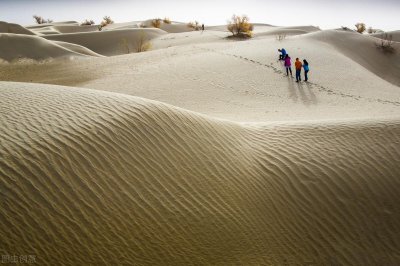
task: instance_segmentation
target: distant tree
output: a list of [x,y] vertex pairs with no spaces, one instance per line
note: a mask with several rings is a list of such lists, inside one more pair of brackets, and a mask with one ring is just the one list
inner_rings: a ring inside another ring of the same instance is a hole
[[35,20],[37,24],[40,24],[51,23],[54,21],[50,19],[45,20],[44,18],[40,16],[34,15],[33,17]]
[[252,25],[249,21],[249,17],[245,15],[241,16],[233,15],[230,21],[228,21],[227,28],[232,34],[233,36],[240,37],[252,37],[252,32],[254,28],[253,23]]
[[363,23],[357,23],[356,25],[355,23],[356,31],[361,34],[365,32],[366,30],[366,25]]
[[81,23],[81,26],[88,25],[93,25],[96,23],[92,20],[90,20],[86,19],[85,21]]

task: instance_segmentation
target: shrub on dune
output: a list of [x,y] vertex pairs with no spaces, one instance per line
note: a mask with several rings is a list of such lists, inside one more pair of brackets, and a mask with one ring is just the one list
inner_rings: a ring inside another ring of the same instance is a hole
[[363,23],[357,23],[356,25],[355,23],[356,31],[361,34],[365,32],[366,30],[366,25]]
[[196,22],[189,22],[187,25],[188,27],[193,29],[197,31],[201,30],[200,29],[200,25],[198,21],[194,21]]
[[392,35],[391,35],[387,33],[383,33],[381,37],[380,36],[381,40],[380,41],[376,43],[377,47],[381,49],[382,49],[383,52],[388,53],[394,53],[395,49],[393,46],[393,42]]
[[254,28],[253,23],[252,25],[249,21],[249,17],[245,15],[241,16],[233,15],[230,21],[228,21],[227,29],[231,32],[234,37],[247,38],[252,37],[252,32]]
[[40,24],[51,23],[54,21],[50,19],[45,20],[44,18],[40,16],[34,15],[33,17],[35,20],[37,24]]
[[147,35],[143,32],[142,32],[136,44],[136,52],[144,52],[150,50],[152,46],[151,42],[147,39]]
[[151,23],[154,28],[160,28],[162,20],[159,18],[155,19],[153,19]]
[[103,21],[101,22],[100,27],[102,28],[110,24],[113,24],[114,22],[109,16],[105,16],[104,18],[103,16]]
[[80,24],[82,26],[89,25],[93,25],[96,23],[92,20],[90,20],[86,19],[85,21]]
[[167,24],[171,24],[171,20],[168,18],[166,16],[163,20],[164,23]]

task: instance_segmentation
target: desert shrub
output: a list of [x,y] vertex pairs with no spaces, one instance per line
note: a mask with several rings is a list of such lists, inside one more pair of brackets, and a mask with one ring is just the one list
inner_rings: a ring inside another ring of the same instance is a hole
[[281,41],[282,41],[286,39],[286,34],[278,34],[280,35],[276,35],[276,40]]
[[137,43],[136,44],[136,52],[144,52],[150,50],[152,46],[151,42],[147,39],[147,35],[143,32],[142,32],[139,38]]
[[353,31],[349,28],[344,26],[341,26],[341,29],[344,31]]
[[238,37],[243,37],[247,38],[248,37],[252,37],[253,25],[254,24],[249,23],[249,18],[245,15],[241,16],[233,15],[230,21],[228,21],[227,29],[231,32],[233,36]]
[[103,20],[100,24],[101,29],[102,28],[110,24],[113,24],[114,22],[109,16],[105,16],[104,15]]
[[356,25],[355,23],[356,31],[361,34],[365,32],[366,30],[366,25],[363,23],[357,23]]
[[393,42],[392,35],[391,35],[387,33],[383,33],[380,38],[382,38],[376,44],[378,48],[380,48],[383,52],[388,53],[392,53],[396,50],[395,49],[393,46]]
[[93,25],[96,23],[92,20],[90,20],[86,19],[85,21],[80,24],[82,26],[89,25]]
[[155,28],[160,28],[162,20],[159,18],[155,18],[157,19],[153,19],[151,23],[151,25]]
[[187,25],[188,27],[197,31],[199,31],[201,27],[198,21],[194,21],[196,22],[189,22]]
[[171,24],[171,20],[168,18],[166,16],[163,20],[164,23],[167,24]]
[[144,24],[143,22],[139,24],[138,27],[141,28],[146,28],[147,27],[145,23]]
[[33,17],[35,20],[37,24],[40,24],[51,23],[54,21],[50,19],[45,20],[44,18],[40,16],[34,15]]
[[120,44],[120,48],[123,53],[127,53],[128,54],[132,52],[131,46],[126,38],[122,38],[120,41],[119,46]]
[[378,30],[376,29],[371,28],[373,27],[369,27],[367,31],[369,34],[373,34],[378,32]]

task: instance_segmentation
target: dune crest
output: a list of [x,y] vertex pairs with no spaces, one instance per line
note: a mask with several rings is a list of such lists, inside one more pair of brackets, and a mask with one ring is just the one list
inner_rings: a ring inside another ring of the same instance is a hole
[[400,193],[400,119],[283,124],[266,124],[244,125],[214,119],[158,102],[114,93],[38,84],[0,82],[1,143],[0,156],[0,190],[2,201],[0,228],[3,243],[0,248],[3,253],[11,250],[18,254],[36,254],[39,265],[76,264],[197,265],[265,264],[278,265],[298,263],[353,265],[376,265],[383,262],[389,265],[400,261],[400,213],[398,207]]

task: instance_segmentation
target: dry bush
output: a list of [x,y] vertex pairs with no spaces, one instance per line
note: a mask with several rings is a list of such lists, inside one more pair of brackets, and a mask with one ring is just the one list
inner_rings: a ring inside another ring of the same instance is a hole
[[104,15],[103,20],[100,24],[100,28],[102,28],[110,24],[113,24],[114,22],[109,16],[105,16]]
[[86,19],[85,21],[80,24],[82,26],[89,25],[93,25],[96,23],[92,20],[90,20]]
[[361,34],[365,32],[366,30],[366,25],[363,23],[357,23],[356,25],[355,23],[356,31]]
[[150,50],[152,46],[151,42],[147,39],[147,37],[146,33],[142,32],[140,36],[136,45],[136,52],[144,52]]
[[280,35],[276,35],[276,40],[281,41],[285,40],[287,35],[285,34],[278,34]]
[[46,20],[44,19],[40,16],[34,15],[33,17],[35,20],[37,24],[39,24],[52,23],[53,21],[54,20],[48,19]]
[[141,23],[137,26],[140,28],[147,28],[146,24],[142,22],[143,23]]
[[380,50],[381,48],[383,52],[388,53],[392,53],[396,50],[395,49],[393,46],[393,42],[392,35],[391,35],[387,33],[383,33],[381,36],[381,40],[376,43],[376,45]]
[[151,23],[154,28],[160,28],[162,20],[159,18],[155,18],[157,19],[153,19]]
[[202,28],[201,27],[198,21],[194,21],[196,22],[189,22],[187,25],[188,27],[193,29],[197,31],[198,31]]
[[130,45],[127,39],[126,38],[122,38],[120,41],[120,45],[119,43],[122,52],[128,54],[132,52],[131,46]]
[[163,20],[164,23],[167,24],[171,24],[171,20],[168,18],[166,16]]
[[373,34],[378,32],[378,30],[376,29],[371,28],[373,27],[369,27],[367,31],[369,34]]
[[254,24],[249,23],[249,18],[245,15],[241,16],[233,15],[230,21],[228,21],[227,29],[231,32],[233,36],[238,37],[243,37],[245,38],[252,37],[253,25]]
[[349,28],[344,26],[341,26],[341,29],[344,31],[354,31]]

